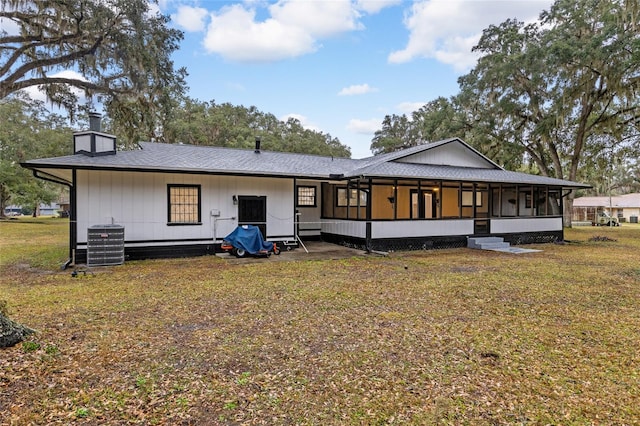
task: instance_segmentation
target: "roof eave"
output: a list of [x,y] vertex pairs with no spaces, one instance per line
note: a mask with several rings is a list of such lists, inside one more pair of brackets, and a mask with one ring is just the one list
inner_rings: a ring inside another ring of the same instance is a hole
[[81,164],[76,165],[66,164],[23,162],[20,166],[35,171],[43,171],[40,169],[81,170],[86,170],[117,171],[124,172],[128,171],[133,172],[160,173],[173,173],[200,174],[244,176],[287,178],[310,179],[329,179],[331,175],[317,174],[309,174],[277,172],[266,170],[253,171],[222,169],[179,168],[166,168],[150,166],[136,166]]
[[439,180],[455,182],[456,181],[470,181],[482,183],[497,183],[519,185],[538,185],[555,186],[564,188],[583,189],[588,189],[593,187],[590,185],[577,182],[560,180],[556,179],[552,182],[543,182],[514,180],[494,179],[483,179],[469,178],[468,180],[451,177],[451,178],[431,176],[412,176],[390,175],[367,173],[361,173],[359,174],[351,174],[345,175],[345,179],[353,179],[357,178],[364,179],[395,179],[418,180]]

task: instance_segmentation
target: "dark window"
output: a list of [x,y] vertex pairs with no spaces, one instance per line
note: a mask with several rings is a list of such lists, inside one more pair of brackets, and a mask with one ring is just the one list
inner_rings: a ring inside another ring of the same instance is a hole
[[316,187],[312,186],[297,186],[297,206],[302,207],[317,207],[316,198]]
[[[462,206],[465,207],[473,207],[473,191],[469,191],[465,190],[466,191],[462,191]],[[476,207],[481,207],[482,205],[482,193],[480,192],[476,192]]]
[[[336,205],[340,207],[350,206],[351,207],[365,207],[367,204],[367,192],[364,190],[341,188],[337,188],[337,200]],[[349,199],[347,199],[347,195],[349,195]]]
[[200,185],[168,185],[168,224],[197,224],[201,223],[201,189]]

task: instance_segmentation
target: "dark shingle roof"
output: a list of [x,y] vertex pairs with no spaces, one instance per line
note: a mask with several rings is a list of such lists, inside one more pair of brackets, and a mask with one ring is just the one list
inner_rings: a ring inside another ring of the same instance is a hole
[[436,165],[389,162],[359,169],[359,172],[364,176],[384,178],[431,179],[437,180],[464,181],[494,183],[533,184],[572,187],[576,186],[589,187],[587,185],[541,176],[498,169],[476,168]]
[[262,151],[258,154],[252,150],[144,142],[140,144],[140,149],[129,151],[120,151],[115,155],[109,155],[92,157],[81,154],[28,161],[22,165],[34,169],[44,168],[51,169],[84,169],[156,171],[196,173],[294,177],[314,179],[329,179],[337,176],[352,177],[373,177],[396,178],[458,180],[481,182],[500,182],[526,184],[556,185],[566,187],[590,187],[584,184],[522,173],[506,171],[482,155],[494,168],[474,168],[397,162],[398,159],[454,141],[467,145],[457,138],[413,147],[402,151],[361,159],[352,159],[280,152]]
[[120,151],[115,155],[110,155],[91,157],[82,154],[29,161],[27,166],[56,166],[77,168],[128,169],[156,171],[172,171],[231,174],[246,174],[319,178],[326,177],[330,174],[341,174],[357,160],[300,154],[263,151],[256,153],[252,150],[245,150],[228,148],[142,142],[138,150]]

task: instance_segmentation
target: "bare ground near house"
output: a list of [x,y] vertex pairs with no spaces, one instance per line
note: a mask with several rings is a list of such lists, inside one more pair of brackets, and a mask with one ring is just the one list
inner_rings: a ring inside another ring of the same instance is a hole
[[[22,344],[0,351],[0,424],[463,424],[634,424],[640,416],[640,334],[640,264],[640,227],[624,226],[614,229],[586,228],[567,230],[568,243],[541,245],[543,252],[518,255],[465,249],[396,253],[380,257],[351,252],[340,258],[308,258],[302,249],[242,264],[216,257],[129,262],[117,267],[93,269],[74,278],[56,267],[65,257],[66,223],[61,220],[0,223],[0,298],[7,300],[11,318],[39,331]],[[287,263],[287,255],[301,258]]]
[[299,247],[290,250],[282,250],[280,255],[272,255],[268,257],[254,257],[238,258],[228,253],[223,253],[215,255],[222,259],[236,264],[257,263],[268,261],[274,262],[289,261],[293,261],[343,259],[353,257],[359,257],[371,255],[365,251],[357,249],[334,244],[316,240],[303,241]]

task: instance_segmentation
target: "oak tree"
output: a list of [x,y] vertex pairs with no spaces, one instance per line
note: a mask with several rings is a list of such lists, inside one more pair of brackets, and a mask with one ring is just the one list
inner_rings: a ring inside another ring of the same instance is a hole
[[20,167],[20,163],[33,158],[58,156],[69,154],[71,149],[72,130],[67,124],[65,118],[47,110],[41,101],[35,101],[26,96],[13,95],[0,101],[0,120],[2,124],[0,128],[0,216],[4,215],[5,208],[11,203],[31,208],[35,212],[40,203],[47,204],[55,200],[59,192],[59,188],[45,181],[33,177],[28,170]]
[[254,145],[256,137],[260,137],[263,149],[272,151],[291,152],[342,157],[349,157],[351,153],[348,147],[329,134],[304,128],[300,121],[292,117],[284,121],[277,119],[273,114],[262,112],[254,106],[248,107],[226,103],[218,104],[214,101],[204,102],[186,97],[182,104],[174,109],[172,119],[168,121],[164,129],[164,138],[170,142],[180,142],[189,144],[251,149]]
[[[588,161],[605,153],[625,149],[636,154],[639,140],[640,106],[638,99],[640,87],[640,30],[640,9],[634,1],[557,0],[548,11],[543,12],[539,23],[525,24],[512,19],[486,29],[475,49],[483,55],[470,73],[460,78],[461,96],[468,109],[473,125],[495,140],[521,149],[525,159],[543,175],[576,181],[586,177],[581,173],[594,165]],[[571,197],[564,211],[570,214]]]
[[[157,126],[159,111],[167,107],[165,103],[167,90],[184,90],[185,69],[175,71],[170,55],[178,48],[183,33],[168,26],[169,18],[154,11],[147,0],[31,0],[0,0],[0,18],[5,24],[0,32],[0,99],[25,88],[37,87],[44,91],[51,101],[67,110],[73,116],[81,107],[90,108],[93,100],[102,102],[109,113],[144,133],[152,133]],[[80,95],[87,96],[88,105],[78,106]]]

